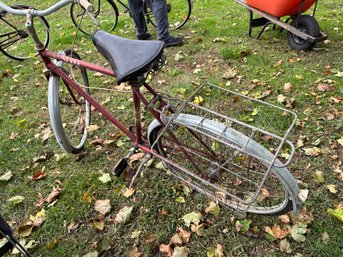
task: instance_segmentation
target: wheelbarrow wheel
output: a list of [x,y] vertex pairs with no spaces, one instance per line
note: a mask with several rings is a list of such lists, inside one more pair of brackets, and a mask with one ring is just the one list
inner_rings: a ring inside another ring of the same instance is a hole
[[[320,29],[318,24],[316,20],[313,16],[305,15],[301,15],[298,20],[296,17],[293,21],[292,20],[291,26],[297,28],[301,31],[313,37],[318,37],[320,34]],[[310,50],[313,48],[314,44],[296,35],[289,31],[288,30],[287,36],[288,42],[290,46],[294,49],[299,50]]]

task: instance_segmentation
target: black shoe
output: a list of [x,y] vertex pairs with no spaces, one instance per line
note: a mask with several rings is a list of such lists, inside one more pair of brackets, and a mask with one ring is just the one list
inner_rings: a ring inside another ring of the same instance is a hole
[[165,43],[164,47],[178,46],[182,44],[183,42],[183,38],[181,37],[175,37],[171,36],[170,38],[164,41]]
[[145,33],[145,34],[138,36],[137,37],[138,40],[147,40],[151,38],[151,34],[149,33]]

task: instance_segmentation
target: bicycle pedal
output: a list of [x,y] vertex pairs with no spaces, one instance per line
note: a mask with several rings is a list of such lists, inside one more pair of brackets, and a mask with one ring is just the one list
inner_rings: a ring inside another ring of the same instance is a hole
[[124,171],[127,168],[128,164],[127,160],[126,158],[122,158],[122,160],[121,158],[113,168],[112,170],[112,174],[117,177],[119,177]]

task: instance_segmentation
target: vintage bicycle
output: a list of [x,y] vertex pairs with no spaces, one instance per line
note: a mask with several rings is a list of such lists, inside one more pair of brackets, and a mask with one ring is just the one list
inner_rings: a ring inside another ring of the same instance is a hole
[[[62,0],[45,10],[18,10],[11,8],[0,1],[0,7],[13,14],[27,16],[27,29],[35,42],[36,48],[48,71],[49,84],[48,89],[48,106],[51,123],[57,142],[68,153],[79,153],[85,145],[91,118],[91,105],[130,139],[133,147],[125,157],[120,160],[112,172],[118,176],[125,170],[128,158],[136,151],[142,151],[146,153],[130,185],[131,187],[145,163],[153,156],[159,159],[172,174],[189,186],[216,201],[243,212],[267,215],[278,215],[292,210],[297,212],[306,199],[287,167],[290,163],[295,151],[293,144],[287,139],[296,121],[296,114],[286,109],[210,84],[205,84],[199,87],[185,100],[158,92],[146,82],[145,75],[162,67],[164,42],[158,41],[148,41],[130,40],[99,30],[93,34],[92,40],[97,49],[108,61],[112,69],[107,68],[81,60],[78,54],[72,50],[57,53],[46,49],[37,36],[34,28],[33,17],[45,16],[73,2],[72,0]],[[116,78],[116,83],[129,83],[132,94],[134,115],[133,127],[126,126],[91,96],[89,83],[86,70],[94,71]],[[141,104],[153,119],[147,129],[142,127]],[[80,0],[79,4],[92,15],[94,8],[87,0]]]
[[[13,59],[21,61],[34,57],[36,53],[32,51],[32,46],[33,42],[26,30],[25,25],[25,17],[24,20],[19,17],[0,9],[0,51],[5,55]],[[40,18],[35,20],[35,24],[37,35],[43,43],[46,48],[49,43],[50,36],[49,35],[49,25],[47,21],[44,17],[38,17]],[[19,9],[19,10],[32,8],[26,5],[12,5],[11,7],[14,9]]]
[[[94,16],[99,23],[101,29],[107,32],[111,32],[116,28],[118,21],[120,13],[118,8],[114,0],[97,0],[93,1],[94,9]],[[191,14],[192,8],[192,0],[168,0],[166,6],[168,14],[169,25],[170,29],[177,29],[182,27],[189,19]],[[86,10],[81,6],[76,3],[72,3],[70,10],[70,15],[73,23],[77,27],[84,33],[90,35],[97,28],[93,21],[87,14]],[[146,2],[144,0],[144,10],[147,23],[149,23],[156,27],[156,24],[154,16],[152,12],[149,8]],[[122,0],[117,0],[118,4],[123,8],[124,13],[131,13],[127,3]]]

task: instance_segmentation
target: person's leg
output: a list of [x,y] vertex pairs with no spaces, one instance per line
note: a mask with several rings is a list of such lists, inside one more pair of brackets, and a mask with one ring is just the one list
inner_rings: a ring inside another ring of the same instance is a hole
[[136,34],[138,39],[147,39],[147,28],[146,21],[144,15],[144,8],[143,1],[141,0],[128,0],[128,2],[131,14],[135,24],[136,30]]
[[164,41],[168,40],[171,36],[169,32],[168,14],[167,11],[166,4],[166,0],[146,0],[147,3],[149,7],[152,11],[154,15],[156,22],[158,34],[158,39]]

